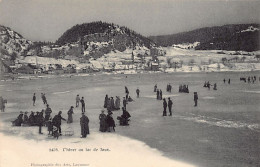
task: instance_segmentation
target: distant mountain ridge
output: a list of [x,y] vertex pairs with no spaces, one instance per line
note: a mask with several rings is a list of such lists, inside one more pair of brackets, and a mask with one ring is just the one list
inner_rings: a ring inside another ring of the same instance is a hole
[[187,32],[169,35],[155,36],[148,37],[158,45],[166,47],[167,46],[171,46],[175,44],[189,43],[200,42],[200,44],[194,49],[201,50],[232,50],[253,51],[260,50],[259,39],[259,24],[235,24],[231,25],[228,25],[202,28]]

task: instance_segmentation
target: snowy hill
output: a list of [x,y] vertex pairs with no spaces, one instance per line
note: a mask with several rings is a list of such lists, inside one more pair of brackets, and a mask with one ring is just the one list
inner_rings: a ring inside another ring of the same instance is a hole
[[189,43],[200,42],[200,44],[194,48],[200,50],[232,50],[253,51],[260,50],[259,35],[259,24],[236,24],[234,25],[228,25],[212,27],[208,27],[194,30],[192,31],[175,34],[171,35],[155,36],[151,36],[150,39],[154,41],[161,46],[170,46],[178,44]]
[[24,38],[21,35],[7,27],[0,25],[0,48],[1,58],[10,59],[14,59],[24,53],[32,43],[31,41]]

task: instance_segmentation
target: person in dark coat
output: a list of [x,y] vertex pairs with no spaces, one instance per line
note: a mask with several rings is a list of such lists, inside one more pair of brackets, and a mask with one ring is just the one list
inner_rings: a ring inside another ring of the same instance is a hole
[[110,132],[111,132],[111,127],[115,132],[115,122],[112,116],[112,113],[108,113],[107,117],[106,118],[106,122],[108,127],[107,131]]
[[73,109],[75,107],[71,106],[67,114],[68,114],[68,118],[67,122],[68,124],[73,122],[73,119],[72,114],[74,114]]
[[23,122],[23,112],[21,111],[19,115],[15,121],[13,121],[13,125],[16,126],[21,126],[21,125]]
[[163,116],[168,116],[166,114],[167,104],[166,100],[167,99],[163,98]]
[[168,116],[172,116],[172,107],[173,103],[171,99],[170,98],[169,96],[168,101],[168,107],[170,115]]
[[28,120],[29,125],[31,126],[35,125],[35,116],[33,111],[32,110]]
[[224,85],[226,80],[225,79],[224,80],[223,79]]
[[56,115],[54,117],[52,121],[53,125],[57,127],[60,134],[61,134],[61,120],[67,121],[65,120],[67,119],[65,119],[61,116],[62,112],[63,111],[58,111],[60,112]]
[[158,91],[157,90],[157,84],[155,84],[154,88],[154,92]]
[[100,126],[99,131],[104,132],[106,132],[107,128],[106,119],[106,115],[104,114],[104,110],[102,110],[100,116],[99,114]]
[[116,97],[115,104],[115,109],[118,110],[120,109],[120,99],[117,95]]
[[126,110],[127,99],[126,101],[125,97],[123,97],[123,106]]
[[217,90],[217,84],[215,82],[214,85],[213,90]]
[[86,116],[84,112],[82,112],[82,117],[80,119],[81,133],[82,137],[80,138],[86,138],[86,137],[89,133],[89,127],[88,123],[89,125],[89,120],[87,116]]
[[137,98],[139,98],[139,95],[140,91],[138,87],[136,90]]
[[33,99],[33,106],[35,106],[36,96],[35,92],[34,94],[33,97],[32,101]]
[[230,84],[230,79],[229,77],[228,84]]
[[26,111],[24,115],[23,122],[25,124],[29,124],[29,119],[27,113],[29,112]]
[[45,121],[48,121],[51,115],[52,111],[53,110],[49,107],[48,103],[45,111]]
[[85,103],[84,98],[83,96],[81,100],[80,100],[82,107],[82,112],[85,112]]
[[129,125],[128,121],[129,123],[129,119],[131,116],[128,111],[126,111],[122,106],[123,115],[122,113],[121,117],[116,118],[120,121],[120,125],[124,126]]
[[47,100],[45,94],[42,95],[43,103],[46,104],[47,104]]
[[111,107],[111,111],[115,110],[114,100],[113,97],[111,97],[110,102]]
[[157,100],[161,99],[160,98],[160,93],[158,89],[157,90]]
[[42,130],[42,127],[44,123],[44,119],[43,114],[44,110],[43,110],[38,114],[37,119],[37,123],[39,127],[39,134],[43,134],[41,130]]
[[197,92],[194,92],[194,100],[195,104],[194,107],[196,107],[197,106],[198,96]]
[[129,91],[127,87],[125,86],[126,99],[127,101],[128,99]]
[[104,104],[104,108],[107,108],[108,100],[108,95],[105,96]]
[[159,97],[161,101],[162,99],[162,91],[161,89],[159,93],[160,94]]
[[53,135],[53,129],[52,118],[50,117],[48,121],[46,123],[47,128],[48,132],[48,135]]
[[170,83],[169,86],[168,90],[171,94],[172,87]]

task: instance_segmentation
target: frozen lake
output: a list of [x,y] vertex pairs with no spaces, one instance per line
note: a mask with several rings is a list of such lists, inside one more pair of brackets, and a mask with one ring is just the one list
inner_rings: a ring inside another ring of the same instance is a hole
[[[260,152],[260,107],[259,103],[260,99],[260,89],[259,74],[256,72],[225,72],[221,73],[185,73],[165,74],[161,73],[124,75],[124,74],[113,75],[77,76],[59,78],[5,81],[0,81],[0,93],[8,102],[5,113],[0,113],[0,118],[6,127],[1,129],[1,133],[12,135],[19,135],[24,138],[28,138],[37,139],[37,128],[33,127],[10,127],[10,121],[15,119],[20,111],[39,111],[45,108],[39,95],[43,92],[45,93],[49,104],[53,111],[52,116],[63,110],[63,117],[67,118],[67,112],[70,106],[75,104],[75,98],[77,94],[84,97],[86,105],[86,112],[90,120],[90,135],[98,133],[99,124],[98,117],[103,106],[105,93],[112,97],[120,96],[121,100],[124,95],[124,86],[127,86],[134,101],[127,105],[127,109],[131,115],[130,126],[124,127],[117,125],[115,134],[117,134],[141,141],[145,143],[149,146],[162,152],[165,157],[189,163],[198,166],[217,166],[259,166],[260,162],[259,158]],[[163,97],[170,97],[173,101],[173,116],[162,117],[162,101],[157,100],[153,90],[155,83],[163,92]],[[63,122],[62,129],[73,129],[75,134],[73,138],[80,137],[79,119],[81,115],[81,108],[74,108],[74,123],[69,125]],[[253,84],[245,83],[239,80],[239,77],[257,76],[257,81]],[[202,87],[205,81],[210,81],[211,84],[217,83],[217,91],[207,89]],[[188,84],[190,93],[178,93],[179,84]],[[198,107],[193,107],[193,92],[198,92],[199,98],[198,103]],[[36,106],[32,106],[32,96],[34,92],[37,94]],[[166,85],[170,82],[173,88],[171,93],[166,92]],[[141,90],[140,99],[136,98],[135,91],[137,87]],[[122,111],[114,111],[113,117],[117,123],[116,117],[122,114]],[[231,84],[223,83],[224,77],[226,80],[231,79]],[[65,136],[58,140],[69,140],[70,137]],[[21,128],[29,130],[25,133]],[[46,128],[43,133],[47,134]]]

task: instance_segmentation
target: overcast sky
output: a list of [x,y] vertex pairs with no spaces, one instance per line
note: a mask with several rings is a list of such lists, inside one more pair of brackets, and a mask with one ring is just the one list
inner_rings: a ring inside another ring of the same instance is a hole
[[121,25],[126,26],[135,31],[145,36],[171,34],[208,26],[218,26],[227,24],[246,23],[260,23],[260,1],[250,0],[241,1],[237,0],[188,0],[0,0],[0,24],[11,28],[19,33],[28,39],[35,41],[55,41],[68,29],[77,24],[85,23],[95,21],[104,21]]

